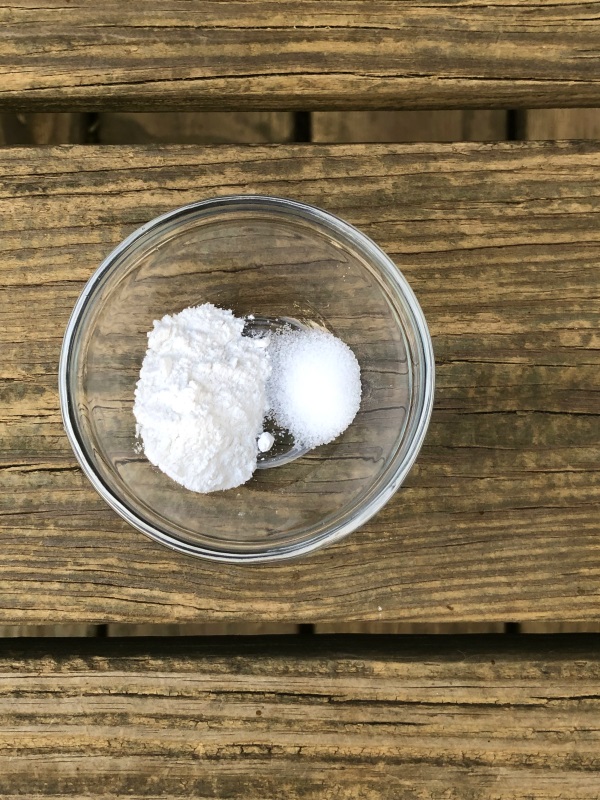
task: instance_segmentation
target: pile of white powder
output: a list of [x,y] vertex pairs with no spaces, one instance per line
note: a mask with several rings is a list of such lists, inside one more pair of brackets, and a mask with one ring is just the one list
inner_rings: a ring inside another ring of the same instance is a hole
[[258,453],[268,451],[273,444],[273,435],[263,430],[264,417],[268,414],[282,427],[288,429],[299,446],[311,448],[332,441],[351,423],[361,403],[360,367],[350,348],[331,334],[320,330],[287,330],[270,338],[255,338],[243,334],[245,323],[230,311],[205,304],[161,318],[148,335],[148,346],[135,392],[134,413],[146,457],[176,482],[193,491],[203,493],[234,488],[249,480],[256,468]]
[[203,493],[235,487],[249,480],[257,466],[257,437],[261,434],[263,419],[267,411],[266,382],[271,371],[264,340],[242,336],[244,321],[235,317],[232,312],[204,304],[161,319],[148,335],[148,349],[143,362],[135,394],[134,413],[146,458],[171,478],[190,490]]

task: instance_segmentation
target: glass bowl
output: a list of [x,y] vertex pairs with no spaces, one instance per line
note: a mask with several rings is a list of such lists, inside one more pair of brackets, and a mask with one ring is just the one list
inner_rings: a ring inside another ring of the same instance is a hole
[[[64,425],[77,459],[97,491],[123,518],[152,539],[187,554],[228,562],[270,561],[300,555],[346,536],[373,516],[397,490],[418,455],[429,422],[434,390],[434,361],[430,337],[422,311],[407,282],[390,258],[363,233],[327,212],[289,200],[262,196],[229,196],[190,204],[150,221],[122,242],[102,263],[84,289],[74,309],[65,334],[59,368],[59,388]],[[232,310],[237,315],[268,319],[286,318],[328,329],[352,348],[361,366],[362,400],[357,418],[337,440],[267,469],[258,469],[248,484],[223,492],[196,494],[181,487],[148,462],[139,447],[133,413],[134,391],[154,319],[206,302]]]

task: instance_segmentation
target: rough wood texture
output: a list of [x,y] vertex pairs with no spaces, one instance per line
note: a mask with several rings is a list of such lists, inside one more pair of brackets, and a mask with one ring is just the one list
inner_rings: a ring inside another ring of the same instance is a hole
[[[2,230],[0,332],[2,350],[0,618],[3,623],[81,622],[402,621],[599,620],[600,616],[598,295],[600,250],[600,144],[392,145],[10,149],[2,153],[0,216]],[[438,373],[435,410],[425,446],[404,487],[376,517],[347,540],[301,561],[263,567],[235,567],[192,561],[153,544],[117,518],[94,492],[76,465],[61,425],[56,384],[57,356],[68,316],[85,281],[110,249],[136,226],[168,209],[199,198],[235,192],[272,193],[324,205],[369,233],[397,261],[419,296],[433,334]]]
[[[95,115],[58,113],[0,114],[0,144],[63,144],[82,143],[89,134],[102,144],[162,141],[176,143],[223,143],[280,142],[289,141],[293,134],[294,114],[283,112],[174,112],[170,113],[110,113]],[[166,636],[290,634],[297,631],[295,624],[210,623],[182,625],[137,625],[120,624],[108,625],[103,633],[107,636]],[[11,638],[29,636],[43,637],[72,636],[97,636],[100,626],[80,624],[59,625],[35,625],[0,626],[0,638]],[[96,117],[93,131],[88,130],[90,121],[86,117]]]
[[337,143],[385,142],[396,143],[406,142],[467,141],[494,141],[507,139],[506,111],[457,111],[376,111],[314,112],[312,116],[313,141]]
[[284,798],[288,800],[372,800],[391,797],[401,800],[538,800],[597,800],[600,783],[600,657],[596,638],[461,637],[443,642],[436,638],[341,637],[323,642],[320,636],[272,640],[240,639],[199,643],[134,641],[26,642],[6,649],[0,661],[0,790],[3,798],[97,796],[148,798]]
[[[600,139],[600,109],[575,109],[535,109],[519,112],[517,116],[517,128],[518,138],[533,140],[592,139]],[[555,633],[600,632],[600,623],[591,621],[586,621],[578,623],[526,622],[520,626],[522,633]]]
[[591,106],[600,100],[599,42],[600,36],[600,2],[519,2],[500,0],[492,4],[471,0],[291,0],[239,2],[160,0],[142,7],[113,0],[99,4],[93,0],[81,0],[75,6],[62,0],[32,0],[26,4],[0,3],[0,66],[3,76],[0,106],[10,110],[93,110],[290,109],[518,107]]
[[[507,136],[507,112],[497,110],[481,111],[483,110],[465,111],[454,110],[436,111],[421,110],[417,111],[319,111],[312,113],[312,140],[316,142],[346,143],[375,142],[398,142],[475,141],[504,140]],[[393,623],[364,622],[346,623],[341,621],[334,623],[320,623],[315,626],[315,633],[359,633],[414,634],[500,633],[505,629],[502,623]]]

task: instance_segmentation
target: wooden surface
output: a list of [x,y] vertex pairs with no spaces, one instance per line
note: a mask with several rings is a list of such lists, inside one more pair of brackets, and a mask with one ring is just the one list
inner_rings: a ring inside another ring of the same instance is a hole
[[599,40],[600,36],[600,3],[569,0],[561,3],[500,1],[490,4],[474,0],[328,0],[182,3],[178,0],[160,0],[142,8],[114,0],[100,4],[91,0],[81,0],[75,5],[62,0],[32,0],[26,3],[0,3],[0,67],[3,76],[0,107],[11,110],[111,110],[285,109],[533,107],[594,105],[600,100]]
[[[313,142],[372,142],[447,141],[468,140],[473,141],[504,140],[507,133],[507,113],[501,110],[489,111],[474,110],[422,111],[377,111],[315,112],[311,114],[306,130]],[[191,112],[182,113],[105,113],[98,115],[98,142],[116,144],[160,142],[171,143],[226,143],[289,141],[294,134],[293,114],[282,112]],[[428,634],[502,633],[505,629],[505,623],[382,623],[374,622],[346,623],[339,621],[332,623],[321,623],[314,626],[314,633]],[[235,623],[145,625],[107,624],[107,636],[171,635],[254,635],[262,633],[295,633],[293,624],[279,626],[273,622],[265,624]],[[539,628],[548,623],[538,623]]]
[[[170,113],[107,113],[96,115],[57,113],[0,114],[0,144],[20,145],[73,144],[92,140],[102,144],[145,143],[156,141],[176,143],[269,142],[288,141],[294,133],[294,115],[286,112],[174,112]],[[234,622],[230,623],[151,624],[139,625],[116,623],[104,625],[77,624],[29,625],[0,625],[0,638],[71,636],[167,636],[291,634],[297,632],[299,626],[292,624]]]
[[[283,112],[225,112],[145,113],[110,112],[95,115],[73,114],[0,114],[0,138],[5,131],[4,143],[17,144],[77,143],[83,140],[83,133],[101,144],[162,143],[239,143],[288,141],[299,132],[294,114]],[[464,111],[315,112],[305,128],[304,135],[310,134],[313,141],[347,142],[352,141],[436,141],[505,139],[506,135],[506,111]],[[152,623],[143,624],[111,623],[104,626],[81,624],[36,626],[18,625],[0,626],[0,637],[37,636],[139,636],[248,635],[294,633],[299,629],[293,623],[217,623],[160,624]],[[504,632],[504,623],[348,623],[340,622],[315,625],[314,633],[441,633],[446,634]]]
[[[0,329],[2,352],[0,619],[3,623],[86,622],[365,622],[444,622],[528,620],[589,621],[600,618],[600,550],[598,502],[598,294],[600,251],[600,145],[565,145],[288,146],[10,149],[2,152],[0,211],[2,234]],[[438,370],[435,410],[424,448],[403,489],[374,519],[346,540],[306,559],[276,566],[232,567],[190,560],[155,545],[120,521],[94,492],[77,467],[61,425],[56,384],[57,359],[66,321],[83,284],[107,252],[132,229],[163,211],[195,199],[238,191],[280,194],[318,204],[322,203],[371,235],[400,265],[421,301],[433,336]]]
[[[553,109],[534,109],[518,112],[517,117],[517,132],[522,139],[529,140],[600,139],[600,108],[567,109],[555,108]],[[581,622],[554,623],[532,621],[521,623],[520,628],[522,633],[560,633],[593,632],[600,633],[600,621],[588,621]]]
[[367,800],[391,797],[401,800],[518,800],[597,800],[600,789],[600,655],[596,640],[588,637],[460,637],[446,642],[436,638],[341,637],[324,642],[318,637],[281,637],[269,640],[141,641],[24,642],[6,647],[0,659],[0,791],[3,798],[75,797],[122,796],[141,798],[281,798],[287,800]]

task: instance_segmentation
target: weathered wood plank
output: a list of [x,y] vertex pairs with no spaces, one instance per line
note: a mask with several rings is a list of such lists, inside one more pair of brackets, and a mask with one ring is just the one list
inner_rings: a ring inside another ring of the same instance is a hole
[[[85,114],[55,113],[28,113],[24,114],[2,113],[0,117],[0,145],[38,145],[83,143],[86,138],[87,119]],[[29,636],[43,637],[64,636],[96,636],[97,626],[75,623],[64,625],[24,625],[0,626],[0,638],[9,638]]]
[[[287,112],[208,112],[135,113],[120,112],[93,115],[58,113],[0,114],[0,144],[69,144],[83,142],[86,137],[87,115],[96,117],[93,134],[98,143],[110,144],[162,142],[177,143],[256,143],[287,142],[292,138],[294,130],[294,114]],[[157,625],[110,624],[106,626],[106,636],[167,636],[288,634],[297,632],[297,626],[291,623],[242,623],[173,624]],[[28,636],[45,637],[68,636],[96,636],[100,626],[80,624],[65,625],[24,625],[0,626],[0,638],[11,638]]]
[[[347,143],[383,142],[396,143],[405,142],[472,141],[505,140],[507,136],[507,112],[498,110],[486,110],[463,111],[457,110],[433,111],[422,110],[418,111],[317,111],[312,114],[312,140],[316,142]],[[320,623],[315,626],[315,633],[354,633],[423,634],[492,633],[505,631],[502,623],[401,623],[355,622],[346,623],[341,621],[334,623]]]
[[[292,138],[294,126],[294,115],[287,112],[242,112],[128,113],[93,115],[58,113],[0,114],[0,144],[68,144],[84,142],[88,134],[93,135],[96,142],[105,144],[161,141],[175,143],[221,143],[286,142]],[[106,636],[243,635],[295,633],[298,627],[292,624],[215,623],[182,625],[131,625],[118,623],[106,626]],[[0,638],[11,638],[27,636],[47,637],[66,636],[96,636],[100,626],[80,624],[69,625],[0,626]],[[95,117],[93,133],[87,130],[90,115]]]
[[113,0],[104,3],[82,0],[75,5],[61,0],[32,0],[26,3],[0,3],[0,70],[3,77],[0,106],[9,110],[80,110],[303,109],[480,107],[499,108],[594,105],[600,100],[599,40],[600,36],[600,2],[569,0],[560,3],[499,0],[493,4],[472,0],[291,0],[239,2],[160,0],[142,8]]
[[[507,620],[587,620],[600,618],[598,335],[600,240],[600,144],[296,146],[11,149],[2,153],[0,216],[2,230],[0,328],[2,351],[0,613],[1,622],[198,622],[281,621],[475,622]],[[438,370],[436,405],[425,447],[405,486],[378,516],[347,540],[302,561],[251,569],[192,561],[154,545],[118,519],[93,492],[76,465],[61,425],[56,384],[57,358],[66,321],[83,284],[106,253],[137,225],[168,209],[199,198],[235,192],[273,193],[323,205],[362,228],[393,256],[417,292],[432,330]]]
[[[533,109],[517,113],[517,132],[518,138],[531,140],[600,139],[600,109],[578,109],[574,108],[564,109]],[[526,633],[555,633],[600,632],[600,622],[588,621],[578,623],[568,622],[559,623],[545,622],[526,622],[521,625],[521,632]]]
[[23,643],[5,648],[0,661],[0,791],[3,797],[67,797],[96,795],[150,797],[331,799],[428,798],[519,800],[597,799],[600,776],[600,654],[595,637],[460,637],[442,641],[437,637],[280,637],[196,642],[172,640],[167,644],[141,640]]

